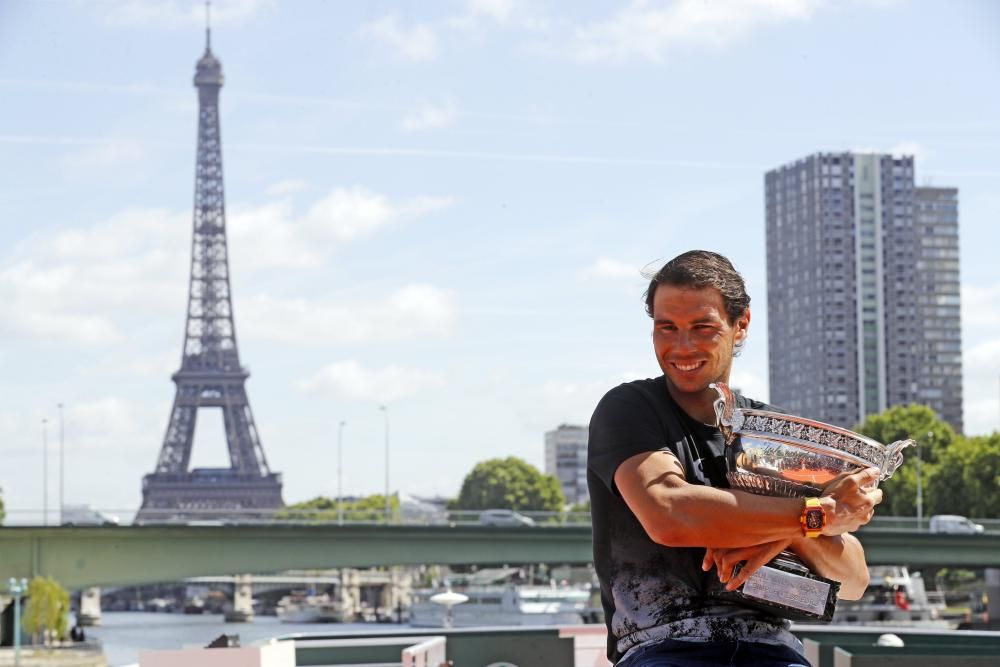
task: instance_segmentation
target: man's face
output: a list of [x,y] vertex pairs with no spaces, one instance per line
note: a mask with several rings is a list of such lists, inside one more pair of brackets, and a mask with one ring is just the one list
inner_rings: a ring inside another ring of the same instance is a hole
[[654,321],[653,340],[655,354],[672,390],[684,394],[693,394],[705,391],[710,383],[718,381],[728,382],[735,345],[745,339],[750,317],[749,309],[732,325],[728,321],[722,296],[716,288],[689,289],[668,285],[659,285],[654,293],[653,312]]

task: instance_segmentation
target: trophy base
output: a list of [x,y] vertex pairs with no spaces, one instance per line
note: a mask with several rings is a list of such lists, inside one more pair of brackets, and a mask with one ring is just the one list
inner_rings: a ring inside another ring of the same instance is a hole
[[[793,621],[831,622],[834,614],[840,583],[812,573],[794,554],[786,551],[759,569],[739,588],[734,591],[737,598],[744,604]],[[734,567],[734,576],[742,567],[742,563]]]

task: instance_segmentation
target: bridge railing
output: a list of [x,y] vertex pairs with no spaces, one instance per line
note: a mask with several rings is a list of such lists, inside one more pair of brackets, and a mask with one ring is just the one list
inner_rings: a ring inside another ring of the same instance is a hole
[[285,508],[277,509],[233,509],[225,510],[196,508],[152,510],[144,510],[139,518],[135,509],[89,509],[87,514],[64,515],[60,518],[58,510],[43,511],[38,509],[11,508],[6,510],[4,525],[56,526],[175,525],[217,526],[232,525],[318,524],[332,524],[457,525],[541,526],[590,525],[590,512],[554,511],[524,511],[498,517],[486,517],[483,512],[476,510],[411,511],[394,509],[387,514],[382,509],[354,510]]
[[[358,510],[329,508],[315,509],[290,508],[272,509],[236,509],[226,510],[195,508],[184,509],[144,510],[138,521],[136,509],[87,509],[86,514],[77,511],[64,513],[61,518],[58,509],[51,509],[46,513],[39,509],[8,508],[3,525],[57,526],[134,525],[159,525],[163,524],[217,526],[231,525],[330,524],[356,525],[361,524],[438,525],[561,526],[590,525],[589,512],[569,511],[521,511],[504,515],[487,515],[477,510],[428,510],[416,511],[405,508],[391,510],[388,517],[383,509]],[[881,516],[877,514],[866,529],[907,532],[929,532],[929,516],[919,520],[911,516]],[[1000,533],[1000,518],[973,518],[974,522],[983,525],[985,533]]]

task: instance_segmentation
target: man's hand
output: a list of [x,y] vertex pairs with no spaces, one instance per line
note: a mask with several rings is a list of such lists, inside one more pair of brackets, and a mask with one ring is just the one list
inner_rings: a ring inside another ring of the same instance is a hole
[[[720,582],[725,583],[727,591],[733,591],[741,585],[762,566],[766,564],[792,543],[793,539],[785,539],[761,544],[755,546],[735,548],[707,548],[701,568],[705,571],[709,571],[713,565],[716,567]],[[741,562],[746,562],[736,576],[732,575],[734,567]]]
[[875,468],[868,468],[846,476],[834,481],[824,488],[820,500],[826,513],[826,525],[822,531],[823,535],[833,536],[856,531],[859,527],[868,523],[873,516],[875,506],[882,501],[882,491],[874,486],[879,477],[879,470]]

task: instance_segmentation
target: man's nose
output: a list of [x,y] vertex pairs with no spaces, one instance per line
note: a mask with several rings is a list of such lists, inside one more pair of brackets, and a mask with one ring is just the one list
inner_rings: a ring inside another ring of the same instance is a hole
[[686,349],[694,347],[694,341],[691,332],[684,330],[678,330],[675,339],[675,344],[677,348]]

